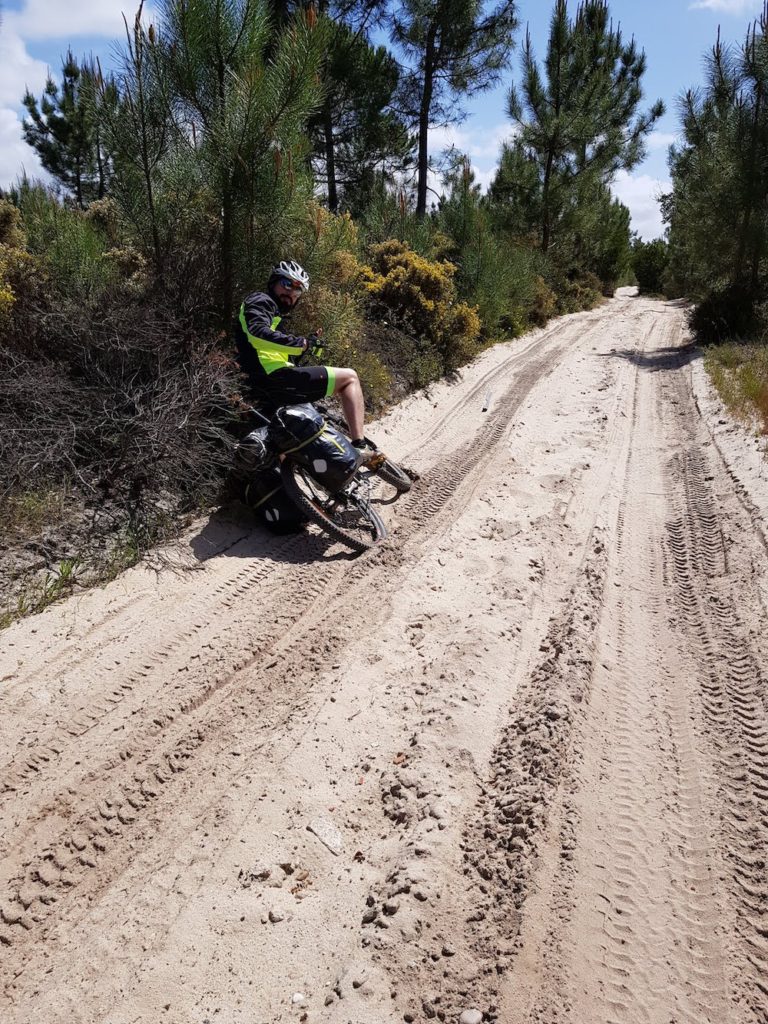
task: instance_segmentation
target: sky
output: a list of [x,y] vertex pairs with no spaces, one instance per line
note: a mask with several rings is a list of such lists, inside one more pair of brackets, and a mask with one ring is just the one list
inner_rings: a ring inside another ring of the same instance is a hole
[[[646,160],[630,173],[620,172],[612,186],[615,194],[631,209],[632,229],[648,240],[663,232],[657,198],[668,187],[667,151],[678,130],[677,99],[684,90],[703,83],[704,57],[714,44],[719,24],[724,43],[741,42],[751,19],[762,9],[761,0],[610,0],[610,11],[626,37],[633,36],[647,55],[647,71],[644,79],[645,107],[660,97],[668,109],[648,140]],[[42,173],[36,155],[23,140],[21,130],[21,98],[26,87],[39,96],[50,68],[57,78],[62,56],[70,45],[75,55],[94,54],[108,67],[114,64],[115,43],[125,37],[123,14],[132,22],[138,0],[0,0],[0,187],[11,185],[23,168],[31,177]],[[486,187],[493,175],[502,143],[512,132],[505,110],[509,83],[519,77],[519,49],[497,88],[471,101],[460,124],[431,131],[430,154],[438,157],[444,147],[452,145],[469,155],[478,180]],[[543,58],[553,0],[518,0],[518,42],[529,25],[535,51]]]

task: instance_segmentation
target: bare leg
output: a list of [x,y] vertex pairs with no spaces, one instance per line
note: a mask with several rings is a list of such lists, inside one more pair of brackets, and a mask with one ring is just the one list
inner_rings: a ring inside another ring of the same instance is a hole
[[363,437],[364,425],[364,403],[363,394],[358,375],[355,370],[347,368],[336,368],[334,394],[338,395],[350,432],[352,440],[358,440]]

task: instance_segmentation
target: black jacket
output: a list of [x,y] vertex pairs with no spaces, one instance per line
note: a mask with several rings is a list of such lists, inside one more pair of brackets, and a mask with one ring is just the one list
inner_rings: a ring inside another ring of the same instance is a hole
[[[277,329],[279,323],[284,319],[275,300],[265,293],[253,292],[246,297],[239,312],[235,330],[235,337],[239,362],[243,370],[248,376],[253,386],[258,386],[267,374],[276,368],[273,356],[279,359],[284,366],[291,366],[299,352],[290,353],[280,350],[289,349],[305,349],[306,339]],[[249,339],[248,334],[261,343],[267,343],[264,347],[273,348],[269,358],[260,357],[259,351]],[[243,330],[243,320],[248,331]]]

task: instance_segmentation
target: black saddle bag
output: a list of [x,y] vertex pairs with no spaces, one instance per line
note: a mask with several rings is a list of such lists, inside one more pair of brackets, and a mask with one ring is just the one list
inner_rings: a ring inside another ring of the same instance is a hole
[[269,436],[272,443],[280,452],[286,454],[296,452],[321,433],[324,426],[324,417],[311,403],[297,405],[285,406],[278,409],[270,421]]
[[244,502],[271,531],[277,534],[287,534],[300,531],[308,519],[291,500],[283,488],[279,468],[273,467],[258,473],[245,485]]

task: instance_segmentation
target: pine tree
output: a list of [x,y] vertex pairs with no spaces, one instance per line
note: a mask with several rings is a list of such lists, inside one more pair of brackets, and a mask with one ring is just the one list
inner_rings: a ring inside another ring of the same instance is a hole
[[[272,5],[265,0],[159,0],[157,28],[142,29],[137,18],[133,46],[128,48],[126,84],[132,83],[132,111],[147,110],[147,145],[138,145],[130,156],[126,139],[120,167],[132,164],[138,178],[144,178],[147,205],[153,207],[153,188],[159,185],[171,199],[190,183],[198,186],[218,220],[219,309],[223,319],[230,317],[239,267],[249,276],[275,256],[271,240],[281,234],[294,209],[293,197],[299,188],[308,196],[312,187],[306,173],[309,151],[306,135],[307,121],[322,99],[320,76],[326,34],[313,8],[297,13],[285,12],[286,20],[276,30]],[[157,209],[150,217],[158,225]]]
[[403,80],[402,102],[404,111],[413,120],[418,138],[417,183],[417,215],[424,217],[427,205],[427,179],[429,167],[428,132],[432,128],[457,122],[463,118],[462,101],[491,87],[505,68],[513,45],[513,33],[517,23],[514,0],[502,0],[487,14],[482,0],[402,0],[392,20],[392,38],[405,54],[410,67]]
[[40,102],[28,91],[24,94],[23,103],[28,113],[23,122],[24,139],[37,151],[44,168],[71,193],[80,209],[86,207],[91,200],[105,196],[109,174],[109,155],[106,151],[95,109],[97,88],[114,89],[113,83],[100,81],[99,72],[90,61],[78,62],[69,49],[62,63],[62,75],[60,86],[49,75]]
[[383,173],[390,177],[409,164],[414,142],[405,124],[392,108],[399,78],[397,62],[384,46],[371,46],[362,30],[356,30],[340,21],[331,21],[330,41],[323,76],[325,94],[322,107],[310,124],[314,139],[315,165],[319,180],[325,184],[329,209],[336,212],[342,199],[347,207],[353,206],[368,189],[375,173]]
[[534,153],[524,147],[520,139],[514,139],[503,144],[499,164],[489,189],[489,199],[492,205],[494,221],[498,228],[513,236],[524,237],[537,235],[540,229],[542,214],[541,195],[542,191],[539,164]]
[[668,244],[662,239],[655,239],[649,242],[643,242],[639,237],[633,241],[632,250],[632,267],[636,277],[640,294],[658,294],[663,292],[665,275],[668,259]]
[[446,253],[457,267],[456,280],[460,297],[478,308],[486,336],[495,337],[500,331],[516,333],[522,328],[526,318],[526,311],[532,301],[540,255],[524,244],[513,244],[496,219],[497,207],[482,191],[476,180],[468,157],[460,156],[453,159],[443,181],[446,192],[438,208],[437,221],[440,232],[452,242]]
[[625,44],[620,28],[613,27],[606,0],[587,0],[578,6],[574,20],[569,19],[566,0],[557,0],[552,16],[546,57],[543,70],[537,64],[529,32],[526,37],[522,55],[523,82],[521,91],[510,89],[508,111],[519,132],[520,144],[537,162],[541,189],[538,200],[541,210],[540,233],[542,250],[547,251],[579,179],[590,176],[605,184],[621,169],[630,170],[644,157],[644,140],[665,109],[659,100],[645,113],[637,112],[642,98],[641,82],[646,68],[645,56],[632,40]]
[[323,73],[323,100],[321,108],[311,121],[314,149],[313,165],[320,180],[325,184],[329,209],[336,212],[343,196],[345,207],[354,206],[368,189],[377,172],[390,176],[408,164],[413,143],[406,126],[394,110],[393,102],[399,79],[398,63],[385,47],[372,45],[370,37],[373,29],[380,26],[388,6],[387,0],[319,0],[318,11],[326,23],[328,38]]
[[564,268],[573,277],[592,273],[599,279],[603,295],[612,295],[618,283],[630,268],[631,254],[630,210],[622,203],[613,197],[609,188],[598,179],[584,176],[572,203],[564,215],[561,233],[566,251],[558,261],[562,265],[562,257],[567,256],[571,265]]
[[168,218],[159,197],[163,187],[164,165],[174,141],[174,123],[154,28],[146,31],[142,24],[143,0],[141,1],[131,29],[126,24],[127,40],[114,92],[102,85],[98,94],[98,119],[113,155],[113,193],[128,221],[151,254],[156,276],[161,283],[164,276],[166,256],[170,247]]
[[668,280],[672,290],[700,300],[708,299],[713,311],[711,321],[713,335],[749,330],[753,308],[765,297],[768,248],[768,3],[759,18],[751,24],[741,46],[725,47],[719,38],[708,57],[705,87],[686,91],[680,102],[683,142],[670,153],[673,190],[663,201],[663,211],[669,226],[669,259]]

